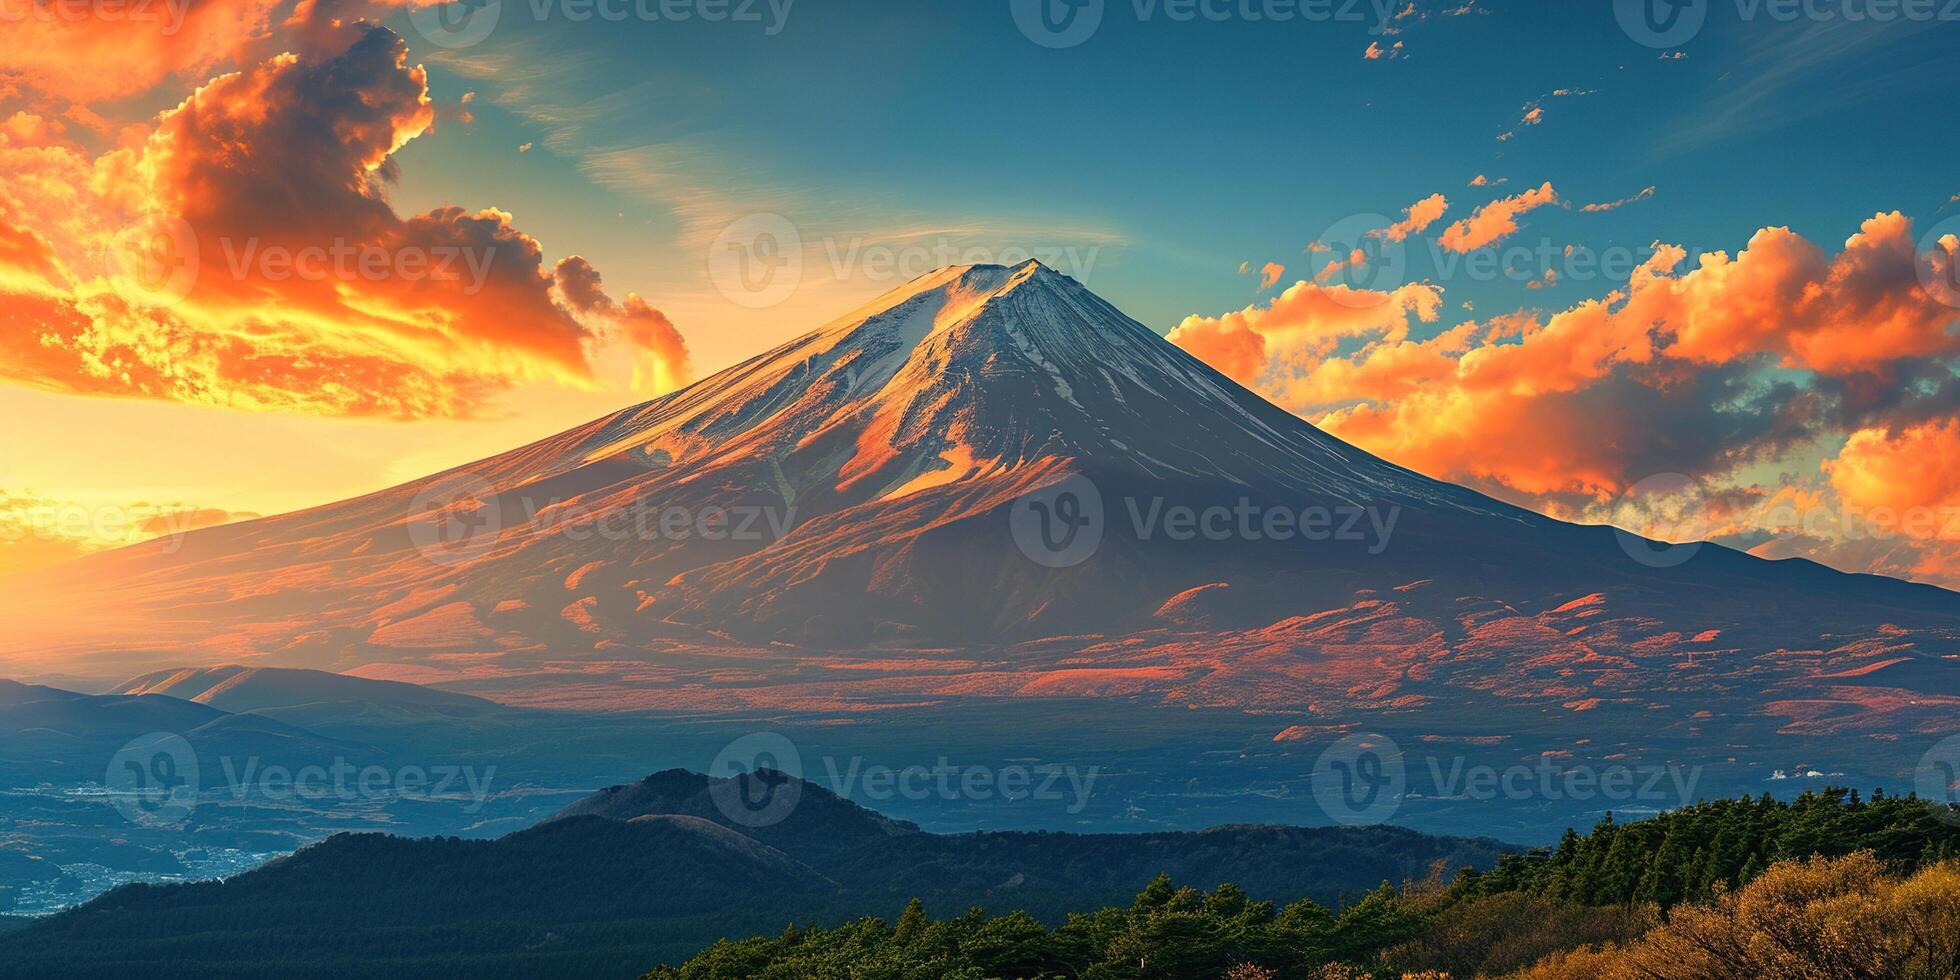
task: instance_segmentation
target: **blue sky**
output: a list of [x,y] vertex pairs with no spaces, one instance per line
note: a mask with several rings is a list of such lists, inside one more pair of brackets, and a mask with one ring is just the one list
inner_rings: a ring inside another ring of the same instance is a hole
[[[1161,6],[1139,21],[1137,0],[1108,3],[1098,30],[1081,45],[1052,51],[1020,34],[1006,2],[874,4],[799,0],[772,37],[767,7],[760,22],[571,21],[555,2],[538,22],[532,0],[510,0],[487,41],[445,53],[402,25],[414,53],[429,63],[438,101],[475,90],[472,125],[441,127],[403,152],[402,207],[495,204],[513,212],[548,249],[585,253],[615,282],[676,305],[689,339],[724,322],[758,341],[808,323],[761,326],[752,312],[718,307],[702,290],[706,250],[688,225],[770,210],[792,219],[807,239],[837,235],[839,253],[899,229],[961,228],[960,240],[998,248],[1100,247],[1087,283],[1145,322],[1165,330],[1187,314],[1229,309],[1253,300],[1256,284],[1239,263],[1304,266],[1303,248],[1325,227],[1353,213],[1389,214],[1435,191],[1450,197],[1452,219],[1491,198],[1550,180],[1569,204],[1614,201],[1654,186],[1653,198],[1605,213],[1535,212],[1520,241],[1639,249],[1658,239],[1700,249],[1738,249],[1757,228],[1783,224],[1820,241],[1838,241],[1880,209],[1932,218],[1960,188],[1951,164],[1960,141],[1950,57],[1954,24],[1777,21],[1764,10],[1745,22],[1732,1],[1708,5],[1706,26],[1681,46],[1655,50],[1627,36],[1608,3],[1488,3],[1456,16],[1424,2],[1388,36],[1365,4],[1354,22],[1262,21],[1177,21]],[[1451,307],[1564,303],[1605,292],[1610,283],[1569,281],[1529,294],[1517,280],[1448,282]],[[784,313],[840,312],[877,283],[832,291],[810,281]],[[710,367],[748,345],[697,340]],[[1366,60],[1368,44],[1400,42],[1398,57]],[[1520,125],[1528,103],[1544,105],[1542,123]],[[1435,276],[1420,249],[1410,273]],[[1466,188],[1479,172],[1508,184]]]

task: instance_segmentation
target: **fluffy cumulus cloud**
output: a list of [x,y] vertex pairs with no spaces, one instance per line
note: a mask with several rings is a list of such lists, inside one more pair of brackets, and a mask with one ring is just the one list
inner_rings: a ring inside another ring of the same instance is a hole
[[1345,339],[1406,336],[1410,319],[1433,323],[1440,313],[1441,290],[1426,284],[1406,284],[1392,291],[1356,289],[1343,284],[1326,285],[1303,281],[1294,284],[1263,306],[1255,305],[1216,317],[1189,316],[1170,332],[1169,338],[1241,383],[1253,383],[1273,370],[1308,371],[1334,352]]
[[1548,180],[1539,187],[1512,196],[1499,198],[1476,209],[1471,215],[1448,226],[1437,240],[1440,246],[1454,252],[1465,253],[1500,241],[1519,230],[1518,217],[1528,211],[1559,202],[1559,197]]
[[251,0],[154,0],[104,4],[50,3],[15,0],[0,9],[5,16],[6,44],[0,46],[0,92],[25,93],[38,102],[84,106],[146,93],[166,83],[195,84],[229,67],[245,67],[275,52],[275,48],[391,9],[434,5],[442,0]]
[[279,0],[175,0],[145,4],[126,4],[121,16],[87,16],[78,5],[39,5],[32,14],[20,3],[8,4],[17,14],[6,23],[6,45],[0,45],[0,82],[17,88],[30,87],[48,98],[85,103],[137,94],[173,77],[192,81],[231,61],[241,49],[267,36]]
[[[1824,463],[1832,487],[1847,507],[1877,513],[1877,519],[1886,520],[1886,514],[1899,515],[1916,507],[1951,508],[1960,504],[1960,418],[1950,416],[1892,430],[1881,427],[1862,428],[1852,433],[1837,457]],[[1923,520],[1904,520],[1901,529],[1920,537],[1937,537],[1944,529],[1929,525]]]
[[[1568,518],[1629,524],[1624,508],[1656,474],[1681,473],[1695,489],[1699,531],[1771,556],[1802,555],[1842,566],[1960,585],[1960,306],[1943,286],[1960,242],[1916,248],[1911,220],[1900,213],[1870,217],[1836,249],[1822,247],[1785,228],[1762,228],[1737,253],[1711,252],[1690,263],[1684,249],[1664,244],[1608,295],[1548,313],[1525,310],[1412,335],[1412,326],[1437,320],[1442,288],[1424,283],[1389,292],[1348,291],[1346,298],[1374,303],[1357,310],[1313,283],[1296,285],[1269,304],[1215,317],[1192,316],[1171,332],[1171,340],[1332,433],[1405,465]],[[1530,193],[1552,200],[1550,184]]]
[[[409,417],[469,415],[498,391],[530,380],[593,385],[592,353],[615,333],[639,350],[665,385],[685,378],[686,352],[671,324],[649,305],[575,300],[559,287],[541,246],[500,210],[448,206],[405,217],[387,201],[397,150],[431,129],[438,117],[423,72],[394,33],[361,21],[321,20],[294,29],[294,47],[211,79],[176,106],[120,134],[114,147],[95,155],[54,135],[0,132],[0,297],[7,309],[0,341],[0,377],[55,389],[274,410]],[[195,58],[176,51],[157,71],[193,71],[219,55],[200,50]]]

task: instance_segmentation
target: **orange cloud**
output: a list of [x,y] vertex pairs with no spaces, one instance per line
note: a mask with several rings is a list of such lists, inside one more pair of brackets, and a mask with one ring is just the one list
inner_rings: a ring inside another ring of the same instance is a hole
[[1446,249],[1460,253],[1468,252],[1499,241],[1518,230],[1517,216],[1545,205],[1559,203],[1559,198],[1549,180],[1539,187],[1510,197],[1500,198],[1477,208],[1470,217],[1461,220],[1447,227],[1438,241]]
[[1323,283],[1331,281],[1336,275],[1349,270],[1358,270],[1367,263],[1368,255],[1362,248],[1354,248],[1345,255],[1332,259],[1315,274],[1315,280]]
[[13,5],[18,15],[6,17],[7,44],[0,48],[0,87],[69,106],[65,113],[79,123],[92,114],[86,105],[145,93],[167,83],[199,80],[226,66],[248,66],[272,54],[280,46],[300,46],[364,18],[376,19],[394,9],[438,4],[442,0],[297,0],[283,20],[277,17],[287,0],[135,0],[121,3],[30,4],[40,9],[32,15],[19,12],[26,2]]
[[1260,271],[1259,289],[1262,291],[1271,288],[1285,274],[1285,266],[1275,262],[1267,262],[1262,267]]
[[[1935,520],[1941,510],[1960,509],[1960,419],[1951,416],[1890,431],[1882,427],[1864,428],[1852,433],[1837,458],[1823,463],[1832,487],[1847,507],[1865,511],[1890,511],[1890,523],[1899,523],[1901,532],[1923,538],[1960,538],[1948,520]],[[1926,520],[1907,514],[1915,510],[1926,511]]]
[[1960,422],[1950,417],[1890,432],[1879,427],[1854,432],[1838,459],[1824,461],[1823,472],[1828,482],[1819,488],[1798,491],[1793,501],[1788,489],[1769,499],[1753,516],[1755,525],[1774,535],[1748,550],[1765,558],[1803,557],[1841,568],[1929,582],[1960,590],[1960,476],[1952,462],[1960,445]]
[[[1954,351],[1948,334],[1957,314],[1923,286],[1944,253],[1915,256],[1909,220],[1881,213],[1831,256],[1782,229],[1764,229],[1734,258],[1718,252],[1682,271],[1683,250],[1663,245],[1616,291],[1545,317],[1525,312],[1455,326],[1427,340],[1411,340],[1408,328],[1424,307],[1381,303],[1370,317],[1331,319],[1303,293],[1282,310],[1249,309],[1217,318],[1189,317],[1171,336],[1202,358],[1229,357],[1228,373],[1335,434],[1405,465],[1552,511],[1607,499],[1654,472],[1676,471],[1716,478],[1813,442],[1852,419],[1875,412],[1953,413],[1945,402],[1905,403],[1898,377],[1939,379]],[[1852,503],[1873,499],[1861,486],[1902,486],[1905,499],[1950,500],[1954,477],[1929,467],[1929,484],[1910,484],[1882,462],[1876,435],[1855,435],[1832,471],[1840,495]],[[1926,435],[1903,443],[1897,459],[1960,457]],[[1812,371],[1807,382],[1768,374],[1774,366]],[[1936,392],[1930,383],[1906,390]]]
[[1631,204],[1651,199],[1655,192],[1655,187],[1648,186],[1635,194],[1627,197],[1608,202],[1584,204],[1579,211],[1590,213],[1609,211]]
[[690,354],[683,339],[668,317],[637,294],[628,293],[623,303],[617,303],[604,293],[601,276],[582,256],[569,256],[558,263],[553,272],[554,287],[562,301],[576,311],[608,318],[620,325],[626,338],[638,352],[632,384],[637,392],[663,393],[685,385],[692,375]]
[[1444,194],[1434,193],[1412,204],[1403,210],[1402,218],[1385,228],[1371,234],[1386,240],[1399,242],[1426,229],[1443,215],[1448,210],[1448,201]]
[[639,351],[633,378],[634,390],[650,394],[666,393],[684,386],[690,379],[691,369],[689,352],[681,335],[665,314],[654,308],[637,294],[628,293],[622,305],[622,321],[627,337]]
[[602,339],[558,296],[540,245],[500,211],[444,207],[403,218],[384,196],[396,173],[392,154],[433,126],[435,115],[422,68],[408,66],[406,47],[394,33],[364,23],[312,25],[299,52],[281,54],[204,85],[132,143],[91,159],[74,147],[29,146],[1,133],[0,282],[12,328],[0,337],[0,377],[67,391],[170,399],[243,408],[407,417],[468,415],[497,391],[533,379],[592,386],[589,352]]
[[1409,317],[1432,323],[1440,313],[1441,289],[1425,283],[1407,284],[1387,292],[1299,281],[1263,306],[1251,306],[1217,317],[1189,316],[1169,333],[1167,338],[1242,383],[1252,383],[1261,373],[1277,366],[1303,370],[1332,352],[1343,338],[1406,335]]
[[[1629,314],[1667,325],[1675,338],[1668,346],[1669,356],[1707,363],[1720,363],[1760,353],[1776,354],[1784,365],[1833,374],[1880,370],[1896,360],[1954,353],[1955,308],[1930,293],[1925,284],[1938,278],[1920,265],[1944,261],[1937,252],[1922,259],[1917,253],[1910,219],[1896,211],[1868,218],[1835,258],[1784,227],[1761,229],[1735,258],[1719,251],[1701,257],[1699,267],[1680,277],[1647,279],[1628,304]],[[1660,250],[1670,266],[1686,256],[1678,247]]]
[[1316,407],[1363,399],[1357,404],[1319,409],[1317,423],[1336,435],[1431,475],[1489,485],[1492,483],[1527,494],[1609,492],[1629,483],[1629,466],[1639,464],[1636,443],[1660,434],[1643,435],[1643,427],[1652,428],[1633,405],[1618,406],[1589,392],[1622,367],[1651,361],[1653,350],[1645,329],[1613,317],[1607,306],[1595,300],[1525,328],[1518,342],[1468,342],[1483,325],[1469,323],[1430,341],[1412,342],[1388,334],[1349,358],[1331,359],[1281,392],[1289,406],[1316,415]]
[[1192,316],[1172,330],[1167,338],[1226,375],[1243,384],[1252,385],[1267,363],[1266,341],[1264,336],[1241,321],[1230,321],[1226,318],[1201,318]]
[[173,77],[201,76],[230,61],[241,46],[267,36],[278,0],[161,0],[152,4],[122,4],[119,16],[109,16],[105,5],[66,5],[46,16],[8,17],[7,43],[0,47],[0,79],[9,79],[54,99],[84,104],[141,93]]

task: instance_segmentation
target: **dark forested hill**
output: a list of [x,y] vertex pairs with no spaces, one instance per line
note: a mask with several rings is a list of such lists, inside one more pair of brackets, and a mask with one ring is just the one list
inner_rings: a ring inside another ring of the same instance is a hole
[[1392,828],[1227,827],[1195,833],[1077,835],[1058,833],[928,834],[842,800],[815,785],[799,783],[800,800],[781,820],[750,829],[731,819],[714,803],[716,791],[748,792],[747,779],[787,779],[773,773],[720,781],[672,771],[595,795],[540,826],[493,841],[342,835],[229,881],[175,886],[129,886],[0,941],[0,976],[244,977],[276,972],[286,978],[331,976],[630,977],[661,961],[677,961],[720,938],[780,929],[787,922],[841,922],[865,915],[894,915],[916,896],[939,908],[1023,909],[1057,923],[1068,910],[1128,899],[1162,872],[1209,885],[1237,882],[1255,897],[1287,902],[1308,897],[1330,904],[1388,881],[1423,877],[1435,865],[1492,867],[1505,848],[1495,842],[1431,837]]
[[[493,841],[342,835],[224,883],[129,887],[0,940],[0,977],[633,977],[664,961],[682,978],[849,976],[1217,977],[1250,963],[1246,977],[1370,976],[1439,970],[1455,976],[1499,975],[1567,954],[1603,942],[1667,949],[1678,908],[1694,908],[1703,928],[1720,927],[1740,890],[1775,878],[1775,889],[1827,888],[1829,902],[1869,904],[1882,919],[1894,893],[1859,891],[1873,867],[1898,878],[1960,855],[1960,818],[1918,799],[1833,790],[1781,801],[1766,797],[1704,802],[1633,823],[1607,819],[1548,848],[1525,852],[1487,841],[1427,837],[1397,828],[1223,827],[1197,833],[1107,834],[1026,833],[930,834],[773,771],[723,781],[675,770],[595,794],[540,825]],[[1898,892],[1933,903],[1915,914],[1960,918],[1960,887]],[[796,802],[779,813],[744,807],[786,791]],[[1805,869],[1811,856],[1852,862]]]
[[1020,913],[929,918],[925,902],[911,905],[894,920],[862,919],[833,928],[797,928],[715,945],[682,964],[655,969],[646,980],[800,980],[811,977],[878,977],[887,980],[931,980],[1027,977],[1126,980],[1201,978],[1232,980],[1422,980],[1498,976],[1535,980],[1684,980],[1772,977],[1951,977],[1960,974],[1960,838],[1955,810],[1914,799],[1831,790],[1784,801],[1762,798],[1706,802],[1631,824],[1604,819],[1588,834],[1569,833],[1556,848],[1505,856],[1497,870],[1384,886],[1333,909],[1306,899],[1283,906],[1258,900],[1232,884],[1200,889],[1159,878],[1128,901],[1074,914],[1057,928]]

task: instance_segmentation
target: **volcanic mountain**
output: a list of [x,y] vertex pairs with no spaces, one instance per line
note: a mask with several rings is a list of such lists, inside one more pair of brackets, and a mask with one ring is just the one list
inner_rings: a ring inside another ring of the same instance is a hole
[[153,669],[226,663],[314,668],[462,687],[500,700],[595,707],[736,707],[845,712],[964,698],[1129,697],[1154,703],[1293,713],[1312,730],[1338,730],[1360,716],[1463,709],[1456,717],[1558,718],[1610,708],[1637,726],[1689,734],[1711,713],[1797,733],[1934,731],[1951,726],[1960,594],[1704,545],[1689,558],[1607,528],[1569,525],[1406,470],[1346,444],[1249,392],[1059,273],[1031,264],[942,268],[824,327],[683,389],[490,459],[353,500],[122,549],[8,583],[0,668],[37,661],[114,679]]

